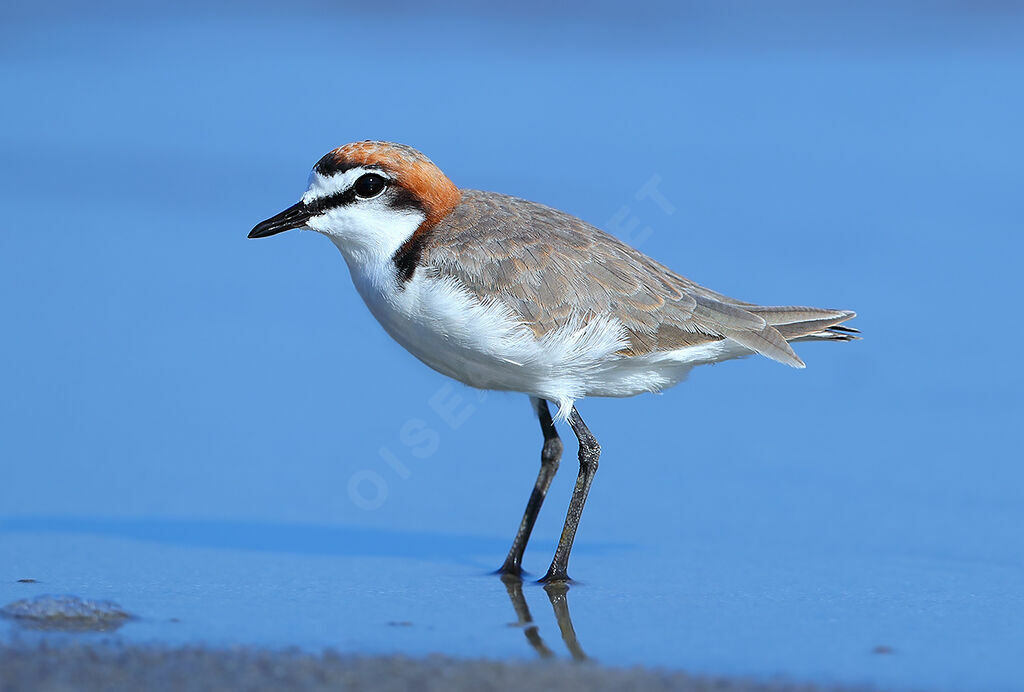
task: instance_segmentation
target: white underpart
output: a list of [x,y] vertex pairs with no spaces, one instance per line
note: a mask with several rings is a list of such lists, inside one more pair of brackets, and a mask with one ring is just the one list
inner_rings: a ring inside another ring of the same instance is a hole
[[497,301],[480,300],[463,288],[455,278],[438,279],[421,270],[399,289],[392,266],[373,271],[349,262],[354,284],[375,317],[395,340],[433,369],[476,388],[523,392],[558,404],[557,419],[565,420],[575,401],[587,396],[622,397],[661,390],[682,381],[694,365],[714,362],[751,353],[734,342],[726,341],[638,357],[618,355],[627,344],[623,324],[608,316],[599,316],[588,321],[577,318],[538,339],[530,328]]
[[[400,212],[388,207],[384,196],[342,207],[311,219],[306,226],[330,237],[347,261],[355,287],[377,320],[398,343],[435,370],[476,388],[523,392],[558,404],[556,419],[565,420],[576,400],[589,396],[622,397],[661,390],[683,381],[693,366],[748,355],[751,351],[729,340],[630,358],[617,353],[628,344],[623,324],[609,315],[585,319],[581,315],[539,338],[500,301],[482,299],[470,293],[454,278],[437,278],[421,267],[407,283],[399,280],[392,256],[425,219],[418,212]],[[315,197],[336,192],[355,181],[348,171],[346,181],[314,175]]]
[[456,279],[438,279],[419,269],[410,281],[400,285],[392,259],[393,251],[379,254],[376,261],[368,262],[363,247],[355,252],[336,236],[331,236],[348,263],[355,287],[377,320],[398,343],[435,370],[476,388],[523,392],[558,404],[557,420],[565,420],[575,401],[587,396],[622,397],[661,390],[682,381],[693,366],[748,355],[750,351],[729,340],[638,357],[627,357],[616,354],[626,345],[625,332],[620,322],[604,315],[587,321],[576,319],[538,339],[530,328],[497,301],[482,301],[465,290]]

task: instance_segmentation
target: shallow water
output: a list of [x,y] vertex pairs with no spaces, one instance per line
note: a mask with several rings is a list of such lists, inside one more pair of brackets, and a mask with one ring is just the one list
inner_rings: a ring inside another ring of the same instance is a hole
[[[581,653],[602,663],[948,690],[1020,689],[1024,569],[1024,466],[1020,463],[1023,372],[1007,345],[1019,342],[1020,162],[1024,160],[1021,15],[1009,5],[972,12],[899,4],[845,11],[788,8],[758,16],[694,5],[654,5],[625,17],[611,3],[536,20],[539,5],[484,16],[457,5],[428,16],[408,7],[388,18],[306,5],[284,16],[270,8],[93,6],[51,5],[48,16],[18,2],[5,6],[0,85],[13,103],[0,130],[0,293],[4,315],[0,356],[0,605],[45,593],[113,600],[138,617],[110,635],[133,641],[234,643],[505,658],[572,657],[547,591],[528,581],[522,595],[537,629],[522,625],[522,605],[496,576],[538,468],[540,433],[523,396],[475,393],[433,374],[387,339],[352,290],[338,253],[312,233],[246,242],[251,225],[295,202],[311,164],[331,146],[370,136],[420,146],[460,184],[509,192],[567,209],[624,237],[677,270],[726,293],[765,303],[811,303],[858,310],[862,343],[798,345],[804,372],[753,359],[707,368],[665,395],[579,404],[604,453],[569,570],[579,581],[564,597]],[[548,566],[575,476],[573,443],[567,452],[525,560],[536,577]],[[652,180],[663,199],[637,195]]]
[[[819,681],[872,682],[935,688],[1006,687],[1018,659],[1019,566],[862,547],[792,547],[755,529],[701,541],[697,532],[662,547],[642,540],[628,547],[582,542],[573,565],[583,581],[564,594],[567,612],[560,623],[547,591],[528,581],[519,595],[486,571],[498,557],[502,541],[466,535],[362,530],[253,522],[34,519],[5,521],[3,550],[16,558],[5,573],[38,575],[41,583],[0,585],[0,599],[62,590],[114,599],[140,617],[118,630],[123,640],[137,642],[284,645],[363,652],[448,653],[496,658],[583,657],[613,665],[645,664],[701,672],[768,676],[778,674]],[[550,546],[543,542],[526,556],[531,564],[543,564]],[[562,638],[565,624],[574,628],[576,640]]]

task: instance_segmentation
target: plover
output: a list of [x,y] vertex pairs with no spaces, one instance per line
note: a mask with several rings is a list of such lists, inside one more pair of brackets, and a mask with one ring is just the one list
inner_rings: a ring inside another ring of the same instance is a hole
[[[804,307],[770,307],[739,301],[698,285],[606,233],[565,212],[512,196],[456,187],[430,159],[407,145],[366,140],[343,146],[324,155],[314,167],[302,200],[253,228],[248,237],[263,238],[291,229],[310,229],[328,237],[345,257],[355,287],[374,316],[392,337],[429,367],[475,388],[523,392],[531,397],[544,436],[540,471],[510,551],[499,573],[519,576],[523,554],[542,503],[559,464],[562,446],[554,423],[566,419],[579,441],[579,472],[557,549],[543,582],[565,582],[571,548],[600,454],[599,444],[574,405],[586,396],[623,397],[662,390],[681,382],[693,367],[757,353],[792,367],[805,367],[789,343],[802,340],[848,341],[857,331],[842,324],[856,315],[851,311]],[[553,417],[548,402],[558,407]]]

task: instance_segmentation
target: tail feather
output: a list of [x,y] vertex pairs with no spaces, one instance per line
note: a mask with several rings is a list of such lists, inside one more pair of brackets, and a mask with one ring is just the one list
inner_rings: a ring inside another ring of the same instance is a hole
[[778,307],[760,306],[752,306],[744,308],[749,312],[759,315],[782,335],[787,342],[818,340],[847,341],[858,339],[859,330],[840,324],[855,317],[856,313],[852,311],[824,309],[799,306],[782,306]]

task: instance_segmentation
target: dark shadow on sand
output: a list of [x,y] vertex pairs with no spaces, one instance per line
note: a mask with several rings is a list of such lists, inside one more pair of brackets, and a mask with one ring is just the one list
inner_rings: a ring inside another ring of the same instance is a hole
[[[408,558],[459,562],[486,568],[490,566],[480,563],[481,558],[492,554],[496,564],[507,550],[509,538],[322,525],[277,523],[256,521],[155,518],[44,517],[0,517],[0,532],[69,533],[137,540],[179,546],[310,555]],[[624,544],[580,542],[575,549],[579,553],[602,554],[619,552],[632,548]],[[535,546],[554,552],[555,542],[538,540]]]

